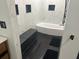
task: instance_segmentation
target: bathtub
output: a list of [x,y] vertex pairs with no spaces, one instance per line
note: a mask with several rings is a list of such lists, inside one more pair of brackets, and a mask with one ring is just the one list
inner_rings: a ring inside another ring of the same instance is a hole
[[36,23],[36,28],[38,32],[45,34],[50,35],[62,36],[63,34],[64,28],[65,27],[57,24],[47,23],[38,23],[37,25]]

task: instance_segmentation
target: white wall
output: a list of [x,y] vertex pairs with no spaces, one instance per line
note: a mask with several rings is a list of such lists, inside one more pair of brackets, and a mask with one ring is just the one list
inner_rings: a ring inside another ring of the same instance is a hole
[[[40,11],[43,13],[40,15],[44,16],[42,20],[40,21],[44,20],[44,22],[54,23],[57,24],[61,24],[63,19],[64,12],[65,4],[65,0],[40,0],[43,2],[41,6],[42,8],[43,6],[43,11]],[[54,4],[55,6],[55,11],[48,11],[48,5],[50,4]]]
[[[79,4],[79,0],[70,0],[70,4],[68,9],[66,21],[65,29],[63,37],[62,44],[61,46],[59,59],[77,59],[77,56],[79,52],[79,6],[78,8]],[[74,37],[75,35],[74,40],[71,40],[69,39],[70,35],[74,35]]]
[[0,36],[2,36],[7,37],[9,46],[10,54],[11,59],[21,59],[21,54],[20,45],[18,33],[18,27],[17,29],[18,26],[16,17],[15,13],[14,4],[14,0],[9,1],[11,0],[0,0],[0,19],[1,21],[5,21],[7,26],[7,29],[4,29],[0,28]]
[[[30,28],[32,28],[35,23],[40,21],[39,15],[41,14],[39,12],[40,11],[40,7],[38,7],[39,6],[40,0],[16,0],[15,4],[16,3],[19,4],[19,12],[20,12],[20,15],[17,16],[18,20],[19,27],[21,30],[20,30],[20,33],[22,33]],[[31,4],[32,6],[31,7],[32,7],[32,12],[31,13],[26,13],[26,10],[25,10],[26,9],[25,6],[26,4]],[[17,2],[17,1],[19,1]]]
[[[29,29],[30,28],[34,27],[35,24],[41,22],[48,22],[52,23],[61,24],[61,23],[63,19],[64,11],[65,4],[65,0],[15,0],[15,3],[18,4],[19,4],[19,9],[20,15],[17,16],[18,20],[19,27],[21,30],[20,29],[20,34]],[[30,13],[26,13],[25,6],[27,4],[31,4],[32,6],[32,12]],[[56,10],[52,12],[50,11],[48,11],[48,5],[50,4],[55,4],[56,6]]]

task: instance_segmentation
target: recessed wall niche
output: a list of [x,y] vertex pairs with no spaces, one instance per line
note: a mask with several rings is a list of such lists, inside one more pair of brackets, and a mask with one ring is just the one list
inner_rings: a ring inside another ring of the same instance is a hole
[[48,11],[55,11],[55,5],[49,5],[48,7]]
[[31,13],[31,5],[26,5],[26,13]]
[[19,11],[18,4],[15,4],[16,15],[19,15]]

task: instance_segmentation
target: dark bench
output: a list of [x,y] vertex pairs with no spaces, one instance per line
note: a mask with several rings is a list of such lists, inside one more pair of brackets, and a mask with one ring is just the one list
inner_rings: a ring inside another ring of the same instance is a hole
[[31,51],[34,47],[37,42],[37,38],[36,40],[37,35],[37,31],[34,29],[29,29],[29,30],[20,35],[21,48],[22,52],[22,58],[25,59],[26,57]]

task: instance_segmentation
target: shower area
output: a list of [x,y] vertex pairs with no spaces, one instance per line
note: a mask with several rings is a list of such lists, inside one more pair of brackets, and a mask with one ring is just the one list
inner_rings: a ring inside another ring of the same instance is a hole
[[58,59],[60,50],[61,43],[64,30],[65,21],[67,9],[67,2],[64,0],[15,0],[15,4],[17,19],[18,19],[19,31],[20,40],[21,48],[22,55],[22,59],[51,59],[55,58],[53,59]]

